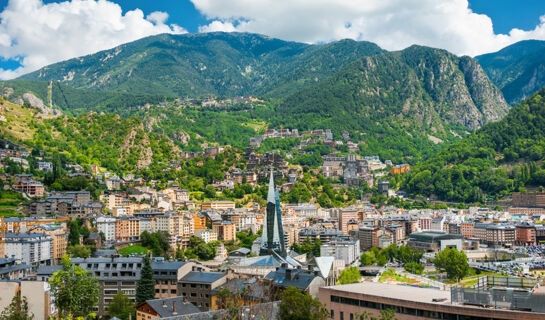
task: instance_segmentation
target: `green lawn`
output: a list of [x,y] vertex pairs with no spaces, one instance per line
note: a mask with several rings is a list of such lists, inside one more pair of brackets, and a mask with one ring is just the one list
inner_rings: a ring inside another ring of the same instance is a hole
[[147,253],[148,249],[139,245],[131,245],[133,246],[126,247],[122,249],[118,250],[118,253],[124,256],[127,256],[131,254],[143,254]]

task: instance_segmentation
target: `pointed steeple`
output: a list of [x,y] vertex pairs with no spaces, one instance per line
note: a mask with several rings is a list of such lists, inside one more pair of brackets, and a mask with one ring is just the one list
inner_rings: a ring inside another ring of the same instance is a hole
[[273,170],[271,170],[270,175],[269,186],[267,198],[267,202],[274,203],[275,203],[275,190],[274,179]]

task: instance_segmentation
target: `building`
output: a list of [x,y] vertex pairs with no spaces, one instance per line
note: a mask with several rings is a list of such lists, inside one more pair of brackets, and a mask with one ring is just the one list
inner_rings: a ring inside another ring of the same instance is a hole
[[34,320],[49,320],[57,314],[57,309],[54,304],[54,297],[51,292],[49,283],[41,281],[29,281],[25,280],[20,282],[20,295],[27,298],[29,312],[34,315]]
[[15,258],[26,264],[35,264],[50,263],[53,257],[52,258],[53,239],[46,234],[40,233],[6,233],[4,241],[6,256]]
[[545,192],[536,192],[532,193],[512,193],[512,207],[536,208],[545,208]]
[[108,241],[113,241],[117,238],[115,237],[116,223],[116,219],[112,217],[105,216],[101,216],[96,218],[96,223],[98,232],[103,233],[105,236],[105,240]]
[[201,311],[195,305],[189,302],[186,297],[180,297],[175,297],[162,299],[148,300],[136,306],[136,320],[147,320],[171,317],[180,316],[198,313]]
[[59,261],[66,253],[67,243],[67,236],[66,232],[64,228],[60,226],[48,225],[43,224],[35,227],[29,230],[30,233],[46,234],[52,238],[52,257],[55,261]]
[[13,189],[17,191],[25,193],[29,196],[31,197],[40,198],[44,196],[44,191],[45,191],[44,187],[42,183],[34,180],[22,180],[18,183],[13,185]]
[[329,256],[345,261],[345,265],[351,265],[352,263],[360,258],[360,244],[359,240],[354,240],[347,237],[339,238],[333,240],[327,244],[320,246],[320,256],[324,257]]
[[292,286],[298,288],[302,291],[314,297],[317,297],[319,288],[325,285],[325,280],[318,275],[318,271],[315,272],[298,268],[290,268],[286,265],[282,265],[282,266],[271,272],[265,276],[264,280],[269,282],[272,290],[271,297],[278,297],[280,292],[285,289]]
[[227,281],[227,276],[225,273],[217,272],[213,272],[191,271],[179,280],[178,285],[178,294],[185,297],[202,311],[209,311],[212,305],[211,294],[213,290],[222,285]]
[[411,234],[407,242],[407,245],[414,249],[417,249],[428,252],[435,252],[443,250],[446,247],[454,247],[458,249],[458,250],[462,250],[462,235],[448,234],[444,232],[434,231],[426,231],[424,232],[416,232]]
[[391,168],[390,171],[391,174],[400,174],[409,171],[411,167],[410,166],[409,164],[400,164],[402,165],[397,165]]
[[200,238],[201,239],[206,243],[210,243],[209,242],[218,240],[218,236],[217,232],[209,229],[202,229],[200,230],[196,230],[195,232],[195,236]]
[[369,313],[374,317],[380,316],[380,311],[389,309],[395,311],[395,318],[399,320],[438,319],[521,319],[534,320],[545,319],[544,311],[535,312],[494,309],[494,307],[482,307],[459,303],[456,299],[452,299],[450,292],[429,288],[423,288],[374,282],[364,282],[360,283],[319,288],[319,301],[323,303],[330,314],[330,320],[344,320],[355,319],[356,314]]
[[201,210],[220,210],[235,209],[235,202],[233,201],[206,201],[201,203]]
[[339,225],[339,230],[340,230],[346,235],[348,235],[348,226],[351,221],[356,221],[356,223],[359,219],[359,214],[358,210],[352,209],[339,209],[338,211]]
[[16,280],[21,279],[34,274],[35,272],[35,267],[31,265],[18,263],[14,258],[0,258],[0,280]]
[[269,255],[276,252],[284,257],[287,255],[285,245],[283,228],[282,223],[282,217],[280,205],[279,194],[277,190],[275,190],[273,170],[271,170],[269,182],[266,211],[265,222],[263,226],[263,231],[261,239],[262,239],[260,251],[260,255]]
[[118,217],[115,221],[115,239],[119,241],[130,241],[139,240],[140,236],[140,219],[132,217]]
[[156,282],[155,289],[156,294],[155,297],[159,299],[169,298],[178,296],[178,281],[192,270],[195,265],[193,262],[185,262],[175,261],[173,262],[152,262],[152,268],[154,273],[153,278]]
[[236,240],[236,229],[235,224],[229,221],[223,221],[219,223],[215,222],[212,225],[212,231],[216,233],[217,237],[217,239],[219,239],[225,242],[227,241],[231,241]]
[[515,243],[519,245],[532,245],[536,244],[536,228],[535,226],[528,223],[524,223],[517,225],[515,228]]

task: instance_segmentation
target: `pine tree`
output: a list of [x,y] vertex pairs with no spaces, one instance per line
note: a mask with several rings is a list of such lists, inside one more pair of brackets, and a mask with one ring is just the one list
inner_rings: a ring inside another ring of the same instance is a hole
[[140,279],[137,284],[136,293],[136,304],[149,300],[154,299],[155,295],[155,282],[153,279],[153,272],[149,256],[145,256],[143,260],[143,266],[141,271],[141,275]]

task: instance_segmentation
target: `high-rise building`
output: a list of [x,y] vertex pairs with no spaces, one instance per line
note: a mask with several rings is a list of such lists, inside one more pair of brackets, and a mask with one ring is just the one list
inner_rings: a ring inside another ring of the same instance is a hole
[[273,253],[273,251],[285,258],[287,254],[286,252],[282,226],[281,213],[279,194],[277,190],[275,190],[273,170],[271,170],[267,202],[265,222],[263,228],[260,255],[269,255]]

